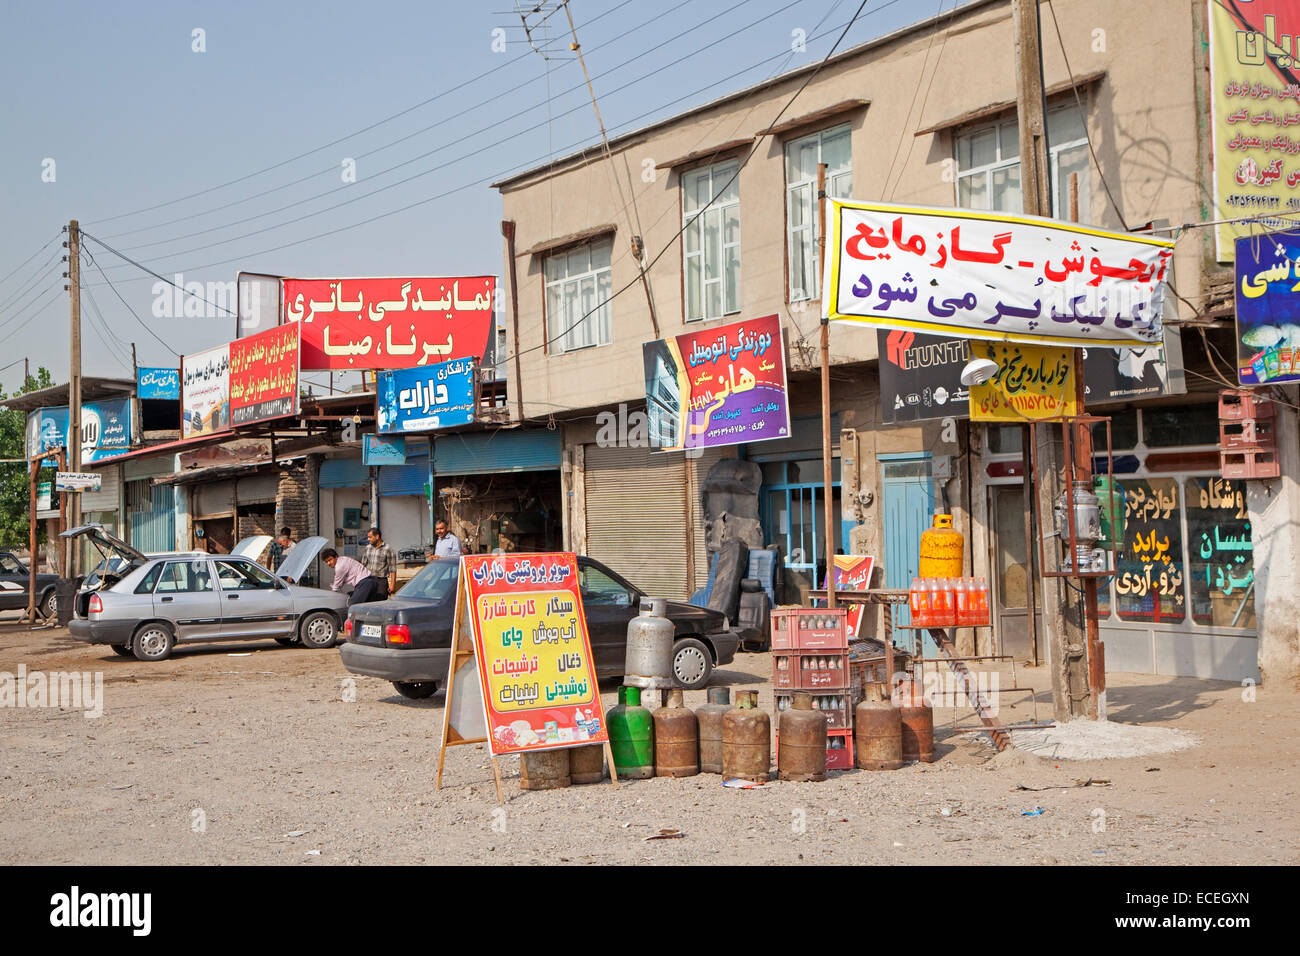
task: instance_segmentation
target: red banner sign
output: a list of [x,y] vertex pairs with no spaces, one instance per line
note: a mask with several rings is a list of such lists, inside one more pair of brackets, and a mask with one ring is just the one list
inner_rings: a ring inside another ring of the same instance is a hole
[[[844,555],[834,555],[836,589],[840,591],[869,591],[874,562],[874,556]],[[861,605],[849,605],[847,620],[850,639],[859,638],[865,608]]]
[[230,342],[230,395],[232,424],[239,425],[295,414],[299,411],[298,377],[300,352],[298,326],[292,324],[272,328],[260,333]]
[[301,368],[309,370],[400,369],[435,364],[460,358],[482,358],[492,327],[496,277],[451,277],[311,279],[282,279],[283,322],[301,324]]

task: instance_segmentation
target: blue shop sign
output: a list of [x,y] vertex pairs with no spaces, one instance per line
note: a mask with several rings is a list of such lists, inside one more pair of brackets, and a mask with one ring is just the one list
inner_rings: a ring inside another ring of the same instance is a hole
[[170,400],[180,400],[179,370],[175,368],[139,368],[137,372],[137,398],[149,400],[157,399]]
[[370,466],[395,465],[403,465],[406,461],[406,447],[404,438],[387,438],[374,434],[368,433],[363,435],[363,465]]
[[395,434],[432,431],[472,423],[475,419],[477,363],[474,359],[458,359],[430,366],[382,372],[378,376],[377,418],[379,434]]

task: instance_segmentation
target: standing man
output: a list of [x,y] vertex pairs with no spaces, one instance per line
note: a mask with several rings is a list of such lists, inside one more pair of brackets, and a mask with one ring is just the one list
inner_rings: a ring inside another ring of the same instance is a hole
[[372,527],[367,534],[368,545],[363,551],[361,562],[369,575],[357,584],[350,603],[354,604],[385,600],[396,588],[396,570],[397,560],[395,551],[383,542],[381,530],[377,527]]
[[439,519],[435,525],[436,539],[429,551],[433,552],[431,559],[458,559],[463,553],[462,544],[458,537],[450,532],[446,520]]
[[334,572],[334,577],[329,589],[336,591],[350,591],[348,605],[357,603],[357,585],[370,575],[364,565],[352,558],[345,556],[339,556],[335,549],[327,548],[321,552],[321,558]]
[[271,570],[276,572],[294,546],[291,536],[291,529],[287,526],[279,529],[277,537],[268,548],[268,556]]

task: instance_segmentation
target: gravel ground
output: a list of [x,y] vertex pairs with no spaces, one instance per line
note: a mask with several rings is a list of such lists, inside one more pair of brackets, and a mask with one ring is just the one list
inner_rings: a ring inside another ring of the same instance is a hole
[[[148,864],[633,863],[788,863],[1247,864],[1300,862],[1300,817],[1288,810],[1300,796],[1300,696],[1293,690],[1258,688],[1252,703],[1231,683],[1110,674],[1109,709],[1114,721],[1186,730],[1200,742],[1180,752],[1124,759],[1070,761],[1045,759],[1017,749],[998,755],[983,735],[951,733],[952,711],[936,711],[937,762],[891,773],[843,772],[817,784],[772,783],[751,791],[723,789],[717,776],[606,783],[546,792],[520,792],[515,759],[501,758],[507,805],[496,807],[488,752],[473,745],[449,751],[443,791],[433,788],[444,697],[408,702],[380,680],[357,678],[355,703],[342,700],[344,672],[335,651],[310,651],[266,642],[187,649],[163,664],[145,664],[72,641],[66,632],[0,624],[0,672],[91,671],[104,675],[103,716],[89,720],[78,710],[0,708],[0,863]],[[717,682],[759,691],[760,706],[772,709],[769,656],[744,654],[717,674]],[[1050,688],[1046,671],[1021,669],[1018,683]],[[1014,722],[1030,719],[1027,702],[1007,711]],[[682,838],[646,841],[661,829],[681,830]],[[1050,715],[1047,692],[1038,693],[1040,715]],[[689,707],[705,702],[703,691],[686,694]],[[613,684],[602,688],[607,708],[615,702]]]

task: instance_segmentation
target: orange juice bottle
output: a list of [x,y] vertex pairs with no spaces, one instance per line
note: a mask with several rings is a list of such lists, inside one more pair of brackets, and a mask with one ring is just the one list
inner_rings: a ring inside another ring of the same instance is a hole
[[970,602],[972,593],[967,578],[957,578],[955,584],[955,625],[964,626],[970,624]]
[[973,623],[979,626],[988,626],[990,622],[989,593],[985,578],[981,577],[976,579],[976,595],[973,612]]

